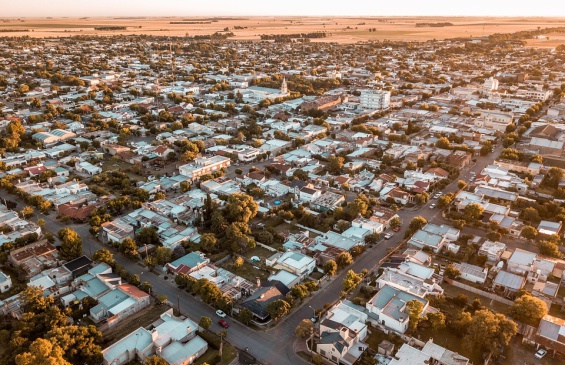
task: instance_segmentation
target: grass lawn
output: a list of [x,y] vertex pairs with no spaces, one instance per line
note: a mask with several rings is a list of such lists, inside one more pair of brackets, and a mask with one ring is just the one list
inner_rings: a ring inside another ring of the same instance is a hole
[[369,347],[375,351],[377,351],[379,345],[383,340],[387,340],[395,345],[395,351],[399,349],[402,346],[403,342],[399,337],[393,334],[388,334],[388,335],[376,328],[370,328],[370,333],[366,339],[365,342]]
[[257,246],[254,249],[250,250],[246,253],[243,256],[249,259],[254,256],[256,256],[260,258],[262,263],[264,263],[264,260],[270,257],[276,253],[278,252],[276,251],[271,251],[263,247]]
[[108,346],[112,344],[141,327],[147,327],[161,317],[159,316],[170,308],[168,306],[164,305],[151,304],[149,307],[145,308],[112,328],[103,330],[104,338],[105,336],[105,345]]
[[464,289],[453,286],[444,282],[442,286],[444,289],[444,294],[448,297],[455,297],[460,294],[464,294],[468,298],[468,302],[471,303],[473,300],[478,299],[480,300],[482,305],[486,307],[495,312],[504,314],[507,312],[508,306],[502,303],[491,299],[468,291]]
[[236,269],[233,266],[235,259],[231,259],[226,262],[224,262],[221,266],[227,270],[248,280],[254,284],[259,276],[263,280],[267,280],[269,273],[261,269],[260,264],[256,265],[253,265],[245,261],[241,267]]
[[226,365],[231,363],[235,359],[237,355],[237,349],[230,344],[225,342],[223,344],[223,350],[222,361],[218,362],[215,362],[216,357],[219,355],[219,344],[220,338],[215,334],[208,331],[204,331],[198,333],[203,339],[207,341],[209,345],[208,349],[204,355],[197,359],[194,363],[196,365],[201,365],[205,363],[212,364]]

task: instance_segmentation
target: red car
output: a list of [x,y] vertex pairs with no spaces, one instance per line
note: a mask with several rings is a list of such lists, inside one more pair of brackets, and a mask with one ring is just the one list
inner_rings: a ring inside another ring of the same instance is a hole
[[229,327],[229,323],[225,320],[224,319],[220,319],[218,322],[218,324],[224,328],[228,328]]

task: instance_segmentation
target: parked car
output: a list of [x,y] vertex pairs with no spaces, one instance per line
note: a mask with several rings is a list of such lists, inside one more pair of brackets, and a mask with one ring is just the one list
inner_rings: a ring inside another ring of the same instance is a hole
[[219,317],[224,318],[226,317],[226,313],[221,310],[217,310],[216,313]]
[[544,349],[541,349],[537,351],[535,355],[535,358],[540,359],[542,359],[547,353],[548,352]]
[[392,229],[395,233],[396,232],[400,231],[400,227],[396,227]]
[[219,325],[224,328],[228,328],[229,327],[229,323],[225,320],[224,319],[220,319],[218,322]]
[[317,322],[317,318],[315,317],[311,317],[310,319],[312,323],[316,323]]
[[429,207],[430,209],[434,209],[436,206],[435,202],[433,205],[432,203]]
[[392,238],[393,234],[389,233],[388,233],[384,235],[384,238],[387,240],[391,238]]

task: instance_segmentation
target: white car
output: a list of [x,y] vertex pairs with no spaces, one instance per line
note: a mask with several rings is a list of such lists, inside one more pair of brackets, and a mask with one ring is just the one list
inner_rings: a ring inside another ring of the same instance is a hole
[[543,349],[541,349],[537,351],[535,355],[535,358],[540,359],[542,359],[547,353],[547,351]]
[[431,209],[434,209],[436,206],[436,204],[432,204],[428,207]]
[[226,317],[226,313],[221,310],[217,310],[216,313],[219,317],[224,318]]
[[387,240],[391,238],[392,238],[393,234],[389,233],[388,233],[384,235],[384,238]]

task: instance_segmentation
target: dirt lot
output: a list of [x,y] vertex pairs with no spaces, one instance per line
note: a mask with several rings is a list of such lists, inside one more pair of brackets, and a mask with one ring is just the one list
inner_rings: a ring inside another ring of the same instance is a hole
[[[538,28],[565,26],[565,18],[541,18],[447,17],[346,17],[338,18],[316,17],[282,17],[212,18],[184,17],[148,18],[64,18],[60,19],[32,18],[6,20],[0,24],[0,29],[28,29],[29,32],[13,32],[1,34],[8,36],[53,37],[66,37],[76,35],[146,34],[168,36],[202,35],[222,31],[227,28],[234,33],[237,40],[259,40],[261,34],[283,34],[317,32],[324,31],[330,33],[330,37],[313,41],[348,43],[370,40],[411,40],[420,41],[458,37],[481,36],[496,33],[508,33],[524,30],[532,30]],[[565,35],[548,35],[549,39],[531,40],[530,45],[537,47],[554,46],[565,42]],[[451,22],[454,26],[416,28],[417,22]],[[123,31],[98,31],[93,28],[100,26],[124,26],[128,28]],[[171,22],[185,22],[185,24],[171,24]],[[187,24],[187,22],[195,23],[200,22],[205,24]],[[368,32],[375,27],[376,32]],[[243,29],[234,29],[235,25]]]

